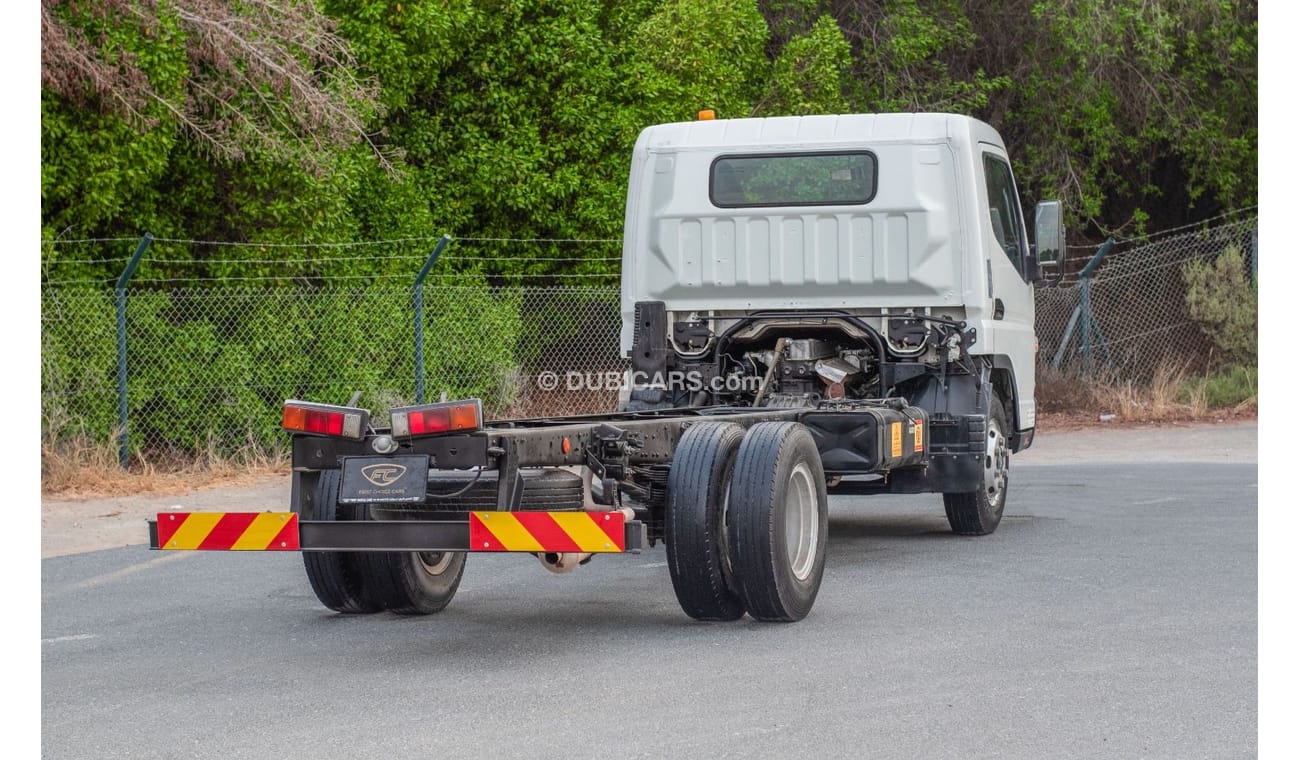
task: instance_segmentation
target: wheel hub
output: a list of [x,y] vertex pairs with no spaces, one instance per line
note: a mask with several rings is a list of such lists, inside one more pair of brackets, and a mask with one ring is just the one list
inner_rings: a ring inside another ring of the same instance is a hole
[[984,485],[990,505],[1000,505],[1006,489],[1009,469],[1009,452],[1006,438],[997,421],[991,418],[989,422],[988,433],[986,437],[986,454],[984,462]]
[[796,579],[806,581],[812,574],[818,549],[819,515],[817,507],[817,493],[814,485],[811,471],[806,463],[800,462],[791,472],[786,498],[785,527],[787,560]]
[[453,557],[452,552],[417,552],[416,556],[424,571],[432,575],[438,575],[445,571],[451,564]]

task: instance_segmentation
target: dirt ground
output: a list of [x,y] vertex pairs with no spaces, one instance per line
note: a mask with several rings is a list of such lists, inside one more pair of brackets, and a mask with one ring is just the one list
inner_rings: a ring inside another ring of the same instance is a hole
[[[42,497],[42,558],[148,543],[146,520],[164,511],[280,511],[288,508],[291,479],[287,471],[262,477],[243,476],[203,488],[134,494],[70,498]],[[1044,461],[1092,457],[1117,438],[1142,450],[1177,450],[1183,446],[1168,447],[1171,437],[1186,438],[1185,445],[1192,447],[1200,429],[1224,425],[1251,426],[1249,451],[1225,452],[1225,456],[1255,459],[1253,415],[1224,415],[1209,420],[1150,423],[1099,422],[1094,415],[1040,415],[1037,438],[1032,448],[1016,456],[1012,463],[1029,460]]]

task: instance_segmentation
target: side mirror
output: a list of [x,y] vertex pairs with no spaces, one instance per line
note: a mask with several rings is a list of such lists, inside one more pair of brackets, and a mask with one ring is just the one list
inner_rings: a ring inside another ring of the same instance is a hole
[[1039,273],[1039,279],[1053,285],[1060,282],[1064,274],[1063,267],[1065,248],[1065,231],[1062,205],[1060,201],[1044,201],[1037,205],[1035,215],[1035,258]]

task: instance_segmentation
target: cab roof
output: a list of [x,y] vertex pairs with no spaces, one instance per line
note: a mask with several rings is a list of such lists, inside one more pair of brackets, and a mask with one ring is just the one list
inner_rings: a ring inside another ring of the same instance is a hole
[[986,142],[1005,148],[1002,139],[990,125],[968,116],[942,113],[890,113],[799,116],[706,120],[653,125],[643,131],[637,143],[650,150],[745,148],[779,149],[784,146],[806,149],[818,145],[835,145],[888,142],[934,142],[965,138],[971,142]]

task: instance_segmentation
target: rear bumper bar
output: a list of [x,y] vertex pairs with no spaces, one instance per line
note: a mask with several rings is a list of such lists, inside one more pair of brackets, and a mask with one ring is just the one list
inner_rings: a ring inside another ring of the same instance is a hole
[[590,553],[639,553],[647,543],[644,523],[625,519],[623,512],[529,512],[470,512],[456,518],[435,520],[301,521],[295,513],[196,513],[164,512],[148,523],[151,550],[277,551],[510,552],[541,553],[585,552]]

